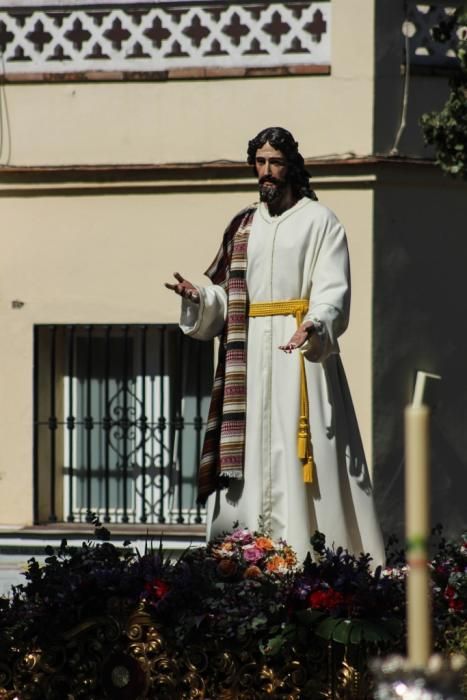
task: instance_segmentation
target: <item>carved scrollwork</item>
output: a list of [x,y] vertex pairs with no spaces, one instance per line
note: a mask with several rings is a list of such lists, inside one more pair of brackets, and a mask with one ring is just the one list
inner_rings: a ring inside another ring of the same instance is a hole
[[143,625],[136,623],[132,623],[127,629],[127,634],[130,640],[135,642],[139,642],[143,637]]
[[38,665],[40,660],[41,652],[38,650],[27,653],[22,657],[21,657],[18,664],[18,670],[25,672],[33,672]]
[[[7,687],[11,683],[12,675],[11,669],[7,663],[0,662],[0,688]],[[0,692],[0,700],[2,700],[2,696]]]
[[304,687],[307,679],[307,672],[305,667],[301,661],[295,660],[291,660],[282,667],[282,680],[279,682],[278,689],[282,694],[286,693],[290,694],[299,692],[299,689]]
[[181,677],[180,688],[182,692],[182,697],[187,699],[185,700],[196,700],[205,698],[205,683],[200,675],[194,672],[190,672]]
[[205,649],[201,647],[191,646],[186,649],[184,656],[184,660],[187,667],[190,671],[201,673],[208,669],[209,659]]
[[171,630],[155,623],[141,606],[120,619],[114,616],[117,607],[111,604],[112,613],[92,619],[70,630],[48,648],[27,650],[17,657],[12,673],[0,663],[0,700],[63,700],[68,697],[78,700],[142,700],[156,698],[160,700],[205,700],[210,697],[219,700],[263,700],[269,697],[278,700],[297,700],[307,697],[335,700],[364,700],[371,697],[366,661],[366,650],[356,646],[347,648],[335,643],[328,643],[309,634],[299,641],[286,645],[272,657],[262,654],[255,638],[248,639],[241,645],[218,638],[199,635],[196,644],[179,645]]
[[48,674],[57,674],[64,666],[66,659],[65,650],[60,646],[53,646],[42,652],[39,658],[40,667]]

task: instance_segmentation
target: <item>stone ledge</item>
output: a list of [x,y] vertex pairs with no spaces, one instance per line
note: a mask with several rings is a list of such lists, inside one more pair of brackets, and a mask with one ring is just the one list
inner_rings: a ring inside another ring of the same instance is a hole
[[93,82],[162,82],[172,80],[238,79],[243,78],[318,75],[331,75],[331,66],[318,64],[308,65],[300,65],[263,67],[205,68],[201,67],[172,69],[160,71],[104,71],[92,70],[81,72],[47,73],[24,72],[20,73],[6,73],[0,76],[0,84],[33,83]]
[[[158,524],[125,524],[103,523],[104,527],[110,530],[112,536],[112,540],[130,537],[139,539],[147,535],[150,537],[159,536],[175,538],[185,537],[204,538],[206,529],[204,524],[170,524],[166,523]],[[82,539],[83,535],[94,536],[94,527],[87,523],[51,523],[46,525],[40,525],[12,528],[3,527],[0,531],[0,542],[5,539],[15,539],[19,538],[40,539],[48,538],[59,539],[66,537],[70,539]]]

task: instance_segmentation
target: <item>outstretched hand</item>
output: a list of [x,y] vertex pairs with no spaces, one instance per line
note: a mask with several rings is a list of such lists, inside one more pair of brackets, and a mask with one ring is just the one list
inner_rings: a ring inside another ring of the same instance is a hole
[[182,277],[178,272],[174,272],[174,276],[177,281],[175,284],[165,283],[165,287],[173,291],[177,294],[195,303],[199,303],[199,293],[195,286],[190,282]]
[[305,322],[299,326],[293,335],[290,339],[289,342],[284,345],[279,346],[279,349],[283,350],[286,353],[290,353],[294,350],[301,347],[308,339],[314,329],[314,326],[312,322]]

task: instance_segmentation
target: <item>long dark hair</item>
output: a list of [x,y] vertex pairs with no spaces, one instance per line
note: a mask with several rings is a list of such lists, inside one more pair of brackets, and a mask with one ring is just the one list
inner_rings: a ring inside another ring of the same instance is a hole
[[268,143],[274,148],[282,153],[286,159],[288,167],[288,179],[291,185],[294,196],[298,199],[302,197],[309,197],[310,199],[317,200],[317,196],[310,187],[309,179],[311,177],[305,167],[304,160],[298,149],[298,143],[289,131],[281,127],[268,127],[260,132],[256,137],[249,141],[247,152],[248,156],[247,160],[248,164],[252,165],[255,173],[257,175],[255,160],[257,150]]

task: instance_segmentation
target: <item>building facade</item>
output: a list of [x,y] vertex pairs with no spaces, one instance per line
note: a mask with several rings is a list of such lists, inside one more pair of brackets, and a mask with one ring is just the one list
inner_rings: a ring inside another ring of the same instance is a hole
[[441,106],[447,94],[447,76],[455,67],[451,47],[435,43],[431,28],[450,13],[454,3],[369,0],[322,0],[315,2],[153,2],[1,0],[0,5],[0,149],[1,239],[0,308],[2,331],[0,346],[0,524],[9,532],[34,526],[88,527],[93,513],[115,525],[202,535],[204,513],[196,506],[194,482],[213,368],[213,346],[184,340],[177,331],[178,301],[162,286],[176,269],[193,282],[202,282],[230,216],[257,198],[255,181],[245,163],[247,141],[266,125],[283,125],[297,136],[320,200],[336,212],[348,231],[353,287],[351,324],[341,346],[386,533],[399,529],[402,521],[402,410],[410,396],[416,368],[443,374],[443,396],[435,424],[435,514],[453,528],[464,526],[459,485],[465,483],[465,406],[460,388],[464,300],[455,293],[454,280],[460,275],[465,242],[457,235],[466,214],[465,186],[441,177],[424,147],[418,121],[421,113]]

